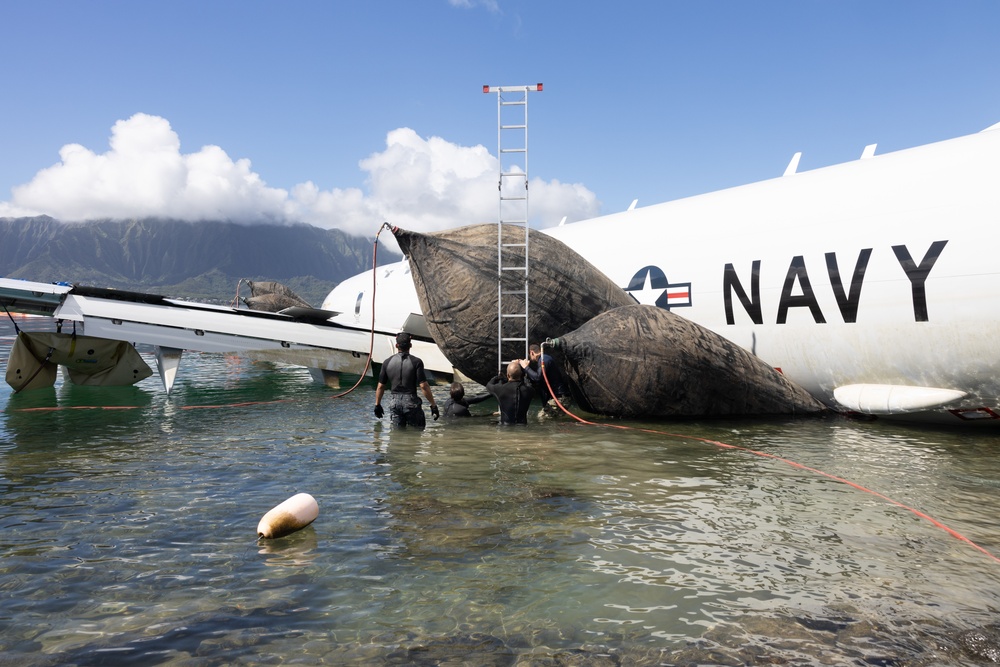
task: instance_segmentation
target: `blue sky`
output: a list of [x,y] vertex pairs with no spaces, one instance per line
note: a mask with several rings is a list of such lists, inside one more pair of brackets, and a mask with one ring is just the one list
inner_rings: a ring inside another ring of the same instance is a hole
[[440,0],[370,2],[215,0],[74,1],[0,0],[0,80],[6,91],[0,104],[0,217],[41,212],[64,220],[161,214],[168,217],[297,220],[369,235],[385,220],[424,231],[496,219],[496,96],[482,94],[482,85],[545,84],[529,101],[533,219],[540,226],[623,210],[635,198],[641,206],[779,176],[795,151],[802,151],[801,171],[857,158],[866,144],[878,143],[878,154],[968,134],[1000,122],[1000,2],[783,1],[572,2]]

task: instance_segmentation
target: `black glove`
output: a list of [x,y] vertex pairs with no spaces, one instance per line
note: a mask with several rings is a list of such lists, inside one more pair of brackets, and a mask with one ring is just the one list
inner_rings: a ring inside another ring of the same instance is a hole
[[384,410],[382,406],[380,405],[375,405],[374,409],[374,413],[376,417],[380,419],[383,418],[384,414]]
[[431,406],[431,413],[435,421],[439,418],[439,410],[437,405],[436,404]]

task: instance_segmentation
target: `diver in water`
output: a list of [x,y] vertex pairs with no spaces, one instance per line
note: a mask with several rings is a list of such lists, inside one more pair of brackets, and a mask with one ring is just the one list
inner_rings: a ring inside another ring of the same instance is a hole
[[534,395],[534,390],[524,379],[523,369],[520,360],[514,360],[507,365],[506,378],[500,376],[494,377],[487,383],[486,388],[489,393],[497,398],[500,409],[500,424],[527,424],[527,415],[530,403]]
[[[563,378],[562,372],[551,356],[543,352],[538,344],[530,344],[529,349],[530,360],[522,360],[521,364],[528,379],[534,387],[544,407],[548,404],[554,395],[561,403],[565,404],[569,403],[570,393]],[[550,394],[548,384],[552,387],[553,393]],[[542,369],[544,364],[544,376]]]
[[453,382],[450,389],[450,398],[445,402],[442,414],[446,417],[472,417],[471,412],[469,410],[469,405],[481,402],[490,398],[490,394],[486,393],[466,398],[463,384],[460,382]]
[[409,353],[412,344],[410,334],[401,331],[396,337],[397,354],[388,358],[381,367],[376,393],[374,412],[375,416],[380,419],[385,415],[381,402],[387,387],[391,387],[391,395],[392,399],[390,409],[391,419],[394,426],[413,426],[421,429],[425,427],[426,421],[417,392],[418,386],[430,404],[433,418],[438,419],[439,411],[427,380],[422,360]]

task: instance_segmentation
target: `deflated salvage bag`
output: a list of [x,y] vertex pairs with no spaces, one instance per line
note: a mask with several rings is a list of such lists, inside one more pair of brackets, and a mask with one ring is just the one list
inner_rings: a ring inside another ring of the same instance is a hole
[[287,308],[298,307],[310,308],[310,304],[297,295],[294,291],[281,283],[270,281],[247,281],[251,289],[251,296],[243,299],[244,303],[251,309],[272,312],[278,312]]
[[21,331],[11,351],[6,377],[7,383],[17,391],[52,386],[55,380],[55,365],[64,366],[71,382],[78,385],[117,386],[134,384],[151,375],[152,371],[130,343],[80,335],[48,332],[27,332]]
[[17,392],[54,386],[57,376],[57,365],[50,360],[55,351],[43,350],[39,356],[32,349],[31,340],[26,332],[18,332],[18,336],[11,349],[8,360],[5,381]]
[[548,342],[546,349],[560,359],[574,398],[583,409],[594,413],[627,417],[645,416],[682,417],[794,414],[816,413],[825,409],[812,396],[743,348],[709,330],[664,309],[647,305],[629,305],[597,316],[578,329]]
[[[498,371],[497,347],[498,329],[498,227],[496,223],[469,226],[443,232],[424,234],[393,228],[393,232],[403,252],[408,258],[417,294],[429,331],[437,344],[455,368],[484,386]],[[632,297],[565,244],[543,233],[529,230],[529,342],[538,342],[576,329],[596,315],[616,307],[634,303]],[[524,290],[524,275],[504,274],[503,290]],[[503,225],[504,242],[524,242],[524,228]],[[504,361],[524,357],[524,343],[511,343],[503,351]],[[505,294],[505,312],[523,311],[523,298]],[[506,248],[505,261],[512,265],[523,262],[523,248]],[[519,333],[505,331],[504,336],[524,335],[523,323],[518,321]]]

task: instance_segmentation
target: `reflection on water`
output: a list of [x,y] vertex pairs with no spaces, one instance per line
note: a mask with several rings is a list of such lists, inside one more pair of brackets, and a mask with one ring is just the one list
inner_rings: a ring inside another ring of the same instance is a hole
[[[1000,606],[1000,564],[908,508],[914,508],[999,555],[997,434],[916,429],[840,419],[637,424],[675,435],[588,427],[557,419],[520,428],[498,428],[487,405],[468,421],[430,422],[426,431],[394,430],[372,418],[373,388],[368,384],[341,400],[311,382],[305,371],[226,356],[188,353],[169,398],[154,376],[134,387],[105,390],[68,386],[17,395],[0,386],[0,657],[25,664],[181,663],[428,664],[970,664],[996,646],[996,611]],[[321,515],[311,526],[278,540],[255,540],[256,523],[267,510],[302,490],[317,498]],[[808,469],[746,450],[786,459],[880,493],[899,504]],[[5,360],[13,334],[0,329],[0,356]],[[737,445],[731,450],[689,436]]]
[[289,567],[306,566],[312,564],[318,556],[319,540],[314,528],[311,525],[293,534],[281,539],[258,539],[257,544],[257,553],[261,556],[266,565],[276,567]]

